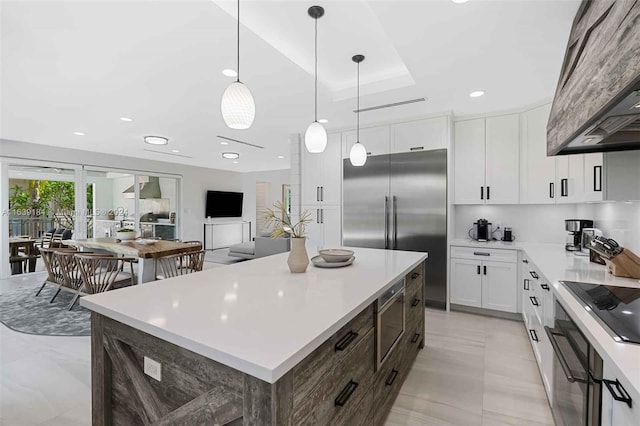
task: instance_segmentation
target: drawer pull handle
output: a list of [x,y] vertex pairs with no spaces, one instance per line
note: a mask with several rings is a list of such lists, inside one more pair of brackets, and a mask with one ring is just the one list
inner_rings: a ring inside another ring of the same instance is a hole
[[346,335],[337,342],[334,347],[334,351],[336,352],[345,350],[358,336],[359,334],[355,332],[351,331],[349,331]]
[[423,150],[424,148],[424,146],[415,146],[417,147],[412,147],[411,146],[410,151],[414,151]]
[[415,343],[419,340],[420,336],[420,334],[418,333],[416,333],[411,340],[411,343]]
[[550,289],[550,288],[548,284],[543,284],[545,283],[541,284],[541,288],[547,291],[551,290]]
[[395,369],[393,369],[389,375],[385,383],[386,386],[391,386],[394,382],[398,375],[399,371]]
[[534,329],[530,329],[529,332],[530,335],[532,340],[536,342],[539,342],[539,339],[535,330]]
[[534,271],[530,271],[530,274],[533,278],[538,279],[539,277],[539,275]]
[[413,298],[415,299],[413,300],[411,306],[414,307],[418,306],[419,305],[421,300],[417,298]]
[[524,279],[524,290],[530,290],[530,280],[528,279]]
[[474,255],[479,256],[489,256],[492,254],[485,252],[474,252]]
[[611,394],[613,398],[617,401],[626,403],[630,409],[632,406],[632,399],[621,384],[617,378],[615,381],[604,379],[601,380],[605,385]]
[[528,260],[527,259],[523,259],[522,262],[526,264],[528,264]]
[[538,302],[536,297],[534,296],[530,296],[532,297],[529,297],[532,304],[532,305],[536,306],[540,306]]
[[340,407],[344,406],[357,388],[359,384],[351,379],[344,389],[343,389],[335,400],[335,405]]
[[420,276],[420,273],[416,272],[415,272],[411,275],[411,279],[414,280]]

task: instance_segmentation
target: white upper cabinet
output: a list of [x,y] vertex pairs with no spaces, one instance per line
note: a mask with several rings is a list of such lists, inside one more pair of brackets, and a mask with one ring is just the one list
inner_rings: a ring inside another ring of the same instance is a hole
[[322,169],[324,153],[309,153],[306,148],[303,142],[300,148],[302,152],[301,159],[301,194],[302,204],[307,205],[312,205],[320,202],[320,187],[322,184]]
[[460,121],[455,123],[454,164],[454,203],[459,204],[517,204],[519,200],[519,143],[520,135],[518,114],[508,115]]
[[559,195],[559,189],[556,185],[556,157],[547,157],[546,132],[547,124],[551,108],[551,103],[532,109],[521,114],[520,194],[520,204],[553,204]]
[[602,201],[604,198],[604,188],[603,157],[603,153],[591,153],[587,154],[584,154],[584,201]]
[[486,118],[486,144],[485,199],[488,204],[519,204],[519,171],[520,137],[519,125],[520,119],[518,113],[501,116]]
[[[384,126],[380,126],[360,129],[360,141],[366,148],[368,155],[379,155],[388,154],[391,152],[390,139],[390,126],[386,125]],[[349,158],[350,149],[357,141],[357,134],[355,130],[342,133],[343,149],[343,158]]]
[[445,116],[396,124],[391,125],[391,152],[396,153],[416,151],[440,149],[448,147],[448,118]]
[[454,126],[454,202],[457,204],[484,204],[485,154],[485,119],[475,119],[456,122]]
[[556,157],[556,187],[558,191],[556,195],[556,203],[578,203],[584,201],[585,191],[585,182],[584,155],[579,154],[575,155],[560,156]]
[[302,192],[302,204],[307,205],[323,204],[330,205],[340,205],[341,199],[342,166],[341,149],[341,133],[328,134],[328,142],[325,151],[321,153],[309,153],[303,145],[301,146],[302,154],[302,168],[301,172]]

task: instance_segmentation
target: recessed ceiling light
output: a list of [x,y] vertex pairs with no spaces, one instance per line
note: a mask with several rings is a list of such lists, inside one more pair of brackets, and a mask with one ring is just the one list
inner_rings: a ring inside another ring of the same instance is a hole
[[233,164],[239,164],[239,161],[233,161]]
[[181,152],[180,151],[176,149],[173,149],[172,152],[177,153]]
[[120,120],[126,122],[132,122],[133,120],[132,118],[126,117],[120,117]]
[[231,69],[224,69],[222,72],[223,75],[227,77],[237,77],[237,73],[235,70]]
[[84,136],[85,134],[86,133],[82,132],[77,131],[72,134],[79,136]]
[[484,91],[480,90],[476,91],[474,91],[469,94],[469,96],[474,98],[476,97],[480,97],[484,95],[485,93]]
[[222,145],[227,145],[230,143],[228,142],[223,142],[225,141],[219,143]]
[[151,144],[154,145],[167,145],[169,141],[167,138],[158,136],[145,136],[144,139],[145,143]]
[[451,0],[455,3],[460,4],[468,2],[470,0]]
[[634,108],[636,108],[640,109],[640,102],[635,105],[634,104]]
[[620,311],[624,314],[628,315],[632,315],[633,313],[632,311],[624,310],[622,311]]
[[281,155],[278,155],[277,158],[280,159],[284,159],[285,157]]
[[223,158],[228,159],[238,159],[240,156],[240,154],[235,152],[223,152],[222,155]]
[[322,124],[328,123],[328,119],[319,119],[318,122]]

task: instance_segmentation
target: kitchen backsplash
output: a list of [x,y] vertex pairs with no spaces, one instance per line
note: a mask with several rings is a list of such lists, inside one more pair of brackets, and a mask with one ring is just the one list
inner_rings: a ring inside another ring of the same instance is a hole
[[[468,238],[468,231],[476,220],[483,217],[493,223],[493,229],[498,224],[503,228],[507,226],[513,228],[513,233],[518,241],[565,244],[567,233],[564,228],[564,219],[590,219],[595,221],[595,227],[602,229],[604,235],[613,238],[623,246],[628,248],[640,255],[640,203],[620,203],[579,204],[549,205],[454,205],[454,238]],[[494,235],[499,238],[502,234],[498,232]]]

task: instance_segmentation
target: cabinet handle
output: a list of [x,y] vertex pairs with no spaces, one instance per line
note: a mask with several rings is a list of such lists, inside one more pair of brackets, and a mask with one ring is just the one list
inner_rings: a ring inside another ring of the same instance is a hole
[[490,188],[491,187],[487,186],[487,200],[490,200]]
[[549,187],[549,197],[551,198],[555,198],[554,182],[550,182]]
[[385,382],[386,387],[387,386],[391,386],[394,382],[399,372],[398,370],[394,369],[393,369]]
[[414,280],[420,276],[420,273],[416,272],[415,272],[411,275],[411,279]]
[[317,186],[316,189],[316,195],[317,201],[320,201],[319,188],[321,188]]
[[413,151],[424,150],[424,146],[417,146],[416,147],[412,147],[411,146],[410,151]]
[[485,266],[487,265],[483,266],[483,271],[484,275],[487,275],[487,266]]
[[322,185],[320,188],[320,201],[324,201],[324,188]]
[[345,350],[359,335],[359,334],[355,332],[350,330],[347,334],[336,343],[334,347],[334,351],[336,352]]
[[535,330],[533,329],[529,329],[529,333],[531,337],[532,340],[536,342],[539,342],[539,339]]
[[351,379],[344,389],[343,389],[335,400],[335,406],[339,406],[341,407],[345,405],[356,389],[360,385],[356,382]]
[[485,187],[481,186],[481,200],[484,200],[484,188]]
[[526,264],[528,264],[528,260],[527,259],[523,259],[522,262]]
[[602,166],[598,165],[599,166],[594,166],[593,191],[596,192],[601,192],[602,190]]
[[477,274],[480,275],[481,273],[481,269],[480,265],[477,265]]
[[414,307],[418,306],[420,302],[420,299],[416,298],[414,298],[414,300],[412,302],[411,306]]
[[539,275],[534,271],[530,271],[530,275],[535,279],[538,279],[539,277]]
[[532,297],[529,297],[531,302],[533,306],[540,306],[538,300],[537,302],[537,298],[534,296],[530,296]]
[[565,179],[561,179],[561,197],[567,197],[568,195],[568,178],[563,178]]
[[524,290],[525,290],[529,291],[530,289],[530,280],[528,279],[524,279]]
[[412,339],[411,338],[411,343],[415,343],[419,340],[420,336],[420,334],[419,333],[415,333]]
[[319,209],[316,209],[316,223],[320,224],[318,223],[320,223],[319,214]]
[[549,285],[544,283],[542,285],[541,283],[541,288],[547,291],[551,290],[550,289]]
[[489,256],[492,254],[485,252],[474,252],[473,254],[476,256]]
[[621,384],[617,378],[615,381],[604,379],[601,380],[605,385],[611,394],[613,398],[617,401],[626,403],[630,409],[632,406],[632,399]]
[[324,222],[324,209],[320,209],[320,223],[323,224]]

